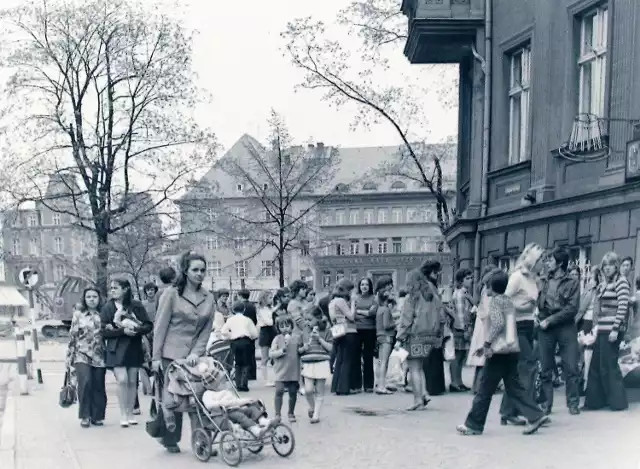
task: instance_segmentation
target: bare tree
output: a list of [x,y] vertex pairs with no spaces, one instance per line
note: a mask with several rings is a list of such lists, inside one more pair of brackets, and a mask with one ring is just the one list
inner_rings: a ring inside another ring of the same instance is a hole
[[[356,35],[363,41],[357,55],[345,48],[340,38],[331,37],[331,30],[323,23],[307,18],[297,19],[289,23],[282,35],[286,42],[285,49],[293,64],[305,73],[300,88],[323,91],[323,99],[339,108],[354,102],[358,107],[353,126],[384,122],[392,126],[402,140],[405,151],[400,152],[399,161],[405,165],[408,160],[413,168],[410,172],[435,196],[438,221],[442,232],[448,228],[451,218],[447,198],[450,194],[445,190],[441,160],[431,152],[424,153],[425,145],[411,134],[411,126],[426,130],[425,112],[417,96],[425,94],[425,88],[404,80],[396,84],[386,84],[375,78],[375,72],[389,68],[388,49],[400,54],[398,47],[407,37],[407,23],[400,15],[401,0],[358,0],[337,14],[337,23],[348,27],[351,33]],[[456,88],[456,82],[450,70],[431,69],[441,74],[441,78],[451,83],[451,87],[443,86],[445,103],[452,102],[448,99]],[[397,171],[404,171],[397,163]]]
[[[5,154],[12,159],[17,176],[10,190],[15,201],[36,200],[55,212],[71,216],[76,225],[90,231],[95,238],[97,250],[97,285],[106,291],[110,237],[137,220],[153,215],[186,186],[216,148],[213,134],[195,123],[191,113],[199,98],[191,68],[191,35],[178,21],[142,8],[130,0],[34,1],[24,6],[3,11],[0,17],[5,31],[2,47],[5,62],[14,72],[7,87],[7,105],[0,115],[10,139],[6,139]],[[137,217],[122,217],[132,210],[130,193],[143,190],[153,196],[154,204],[141,211],[134,208]],[[47,193],[43,188],[52,176],[67,188],[55,194]]]
[[271,131],[268,146],[247,143],[247,157],[243,159],[231,157],[221,160],[219,164],[224,173],[237,184],[243,184],[245,197],[241,205],[228,203],[223,199],[218,199],[218,209],[222,216],[218,216],[216,230],[227,238],[242,241],[242,245],[235,246],[240,250],[248,247],[252,258],[267,250],[274,252],[274,262],[277,268],[280,286],[284,286],[286,257],[289,252],[309,249],[314,224],[312,218],[316,206],[328,197],[335,196],[336,192],[333,182],[339,159],[339,151],[334,147],[317,146],[311,149],[294,145],[284,122],[280,115],[273,110],[268,121]]

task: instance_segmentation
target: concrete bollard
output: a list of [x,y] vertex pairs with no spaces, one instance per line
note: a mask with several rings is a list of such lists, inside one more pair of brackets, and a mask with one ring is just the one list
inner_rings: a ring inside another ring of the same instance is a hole
[[20,393],[22,395],[29,395],[28,383],[27,362],[27,352],[24,332],[19,329],[16,332],[16,350],[18,374],[18,381]]
[[33,380],[33,357],[31,331],[28,329],[23,330],[24,340],[26,352],[27,376],[29,380]]

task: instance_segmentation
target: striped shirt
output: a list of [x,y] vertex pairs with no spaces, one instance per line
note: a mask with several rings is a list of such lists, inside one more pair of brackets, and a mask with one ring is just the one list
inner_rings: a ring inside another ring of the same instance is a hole
[[623,276],[618,276],[600,287],[601,289],[598,298],[599,307],[597,313],[597,321],[598,331],[604,333],[608,333],[612,331],[620,331],[623,327],[626,319],[629,306],[630,294],[630,286],[628,280]]

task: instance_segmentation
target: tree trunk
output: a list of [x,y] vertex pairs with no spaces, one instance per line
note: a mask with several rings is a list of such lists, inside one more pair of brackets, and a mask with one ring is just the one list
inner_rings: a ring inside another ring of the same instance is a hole
[[278,266],[279,284],[280,288],[284,288],[285,284],[284,270],[285,266],[284,258],[285,254],[284,243],[284,233],[280,229],[279,238],[278,253],[277,258]]
[[96,285],[102,294],[104,299],[108,297],[108,277],[109,255],[108,232],[107,234],[106,230],[96,229],[97,251],[96,274]]

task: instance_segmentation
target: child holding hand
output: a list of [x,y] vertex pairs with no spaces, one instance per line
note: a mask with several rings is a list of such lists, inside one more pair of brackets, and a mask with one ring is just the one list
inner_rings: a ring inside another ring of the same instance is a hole
[[287,392],[289,397],[288,406],[288,418],[290,422],[296,422],[295,409],[298,392],[300,388],[301,368],[300,355],[303,351],[303,344],[301,334],[293,331],[294,327],[293,320],[289,317],[280,317],[276,323],[279,333],[275,338],[269,352],[269,358],[273,359],[275,378],[275,411],[276,417],[281,417],[284,393]]

